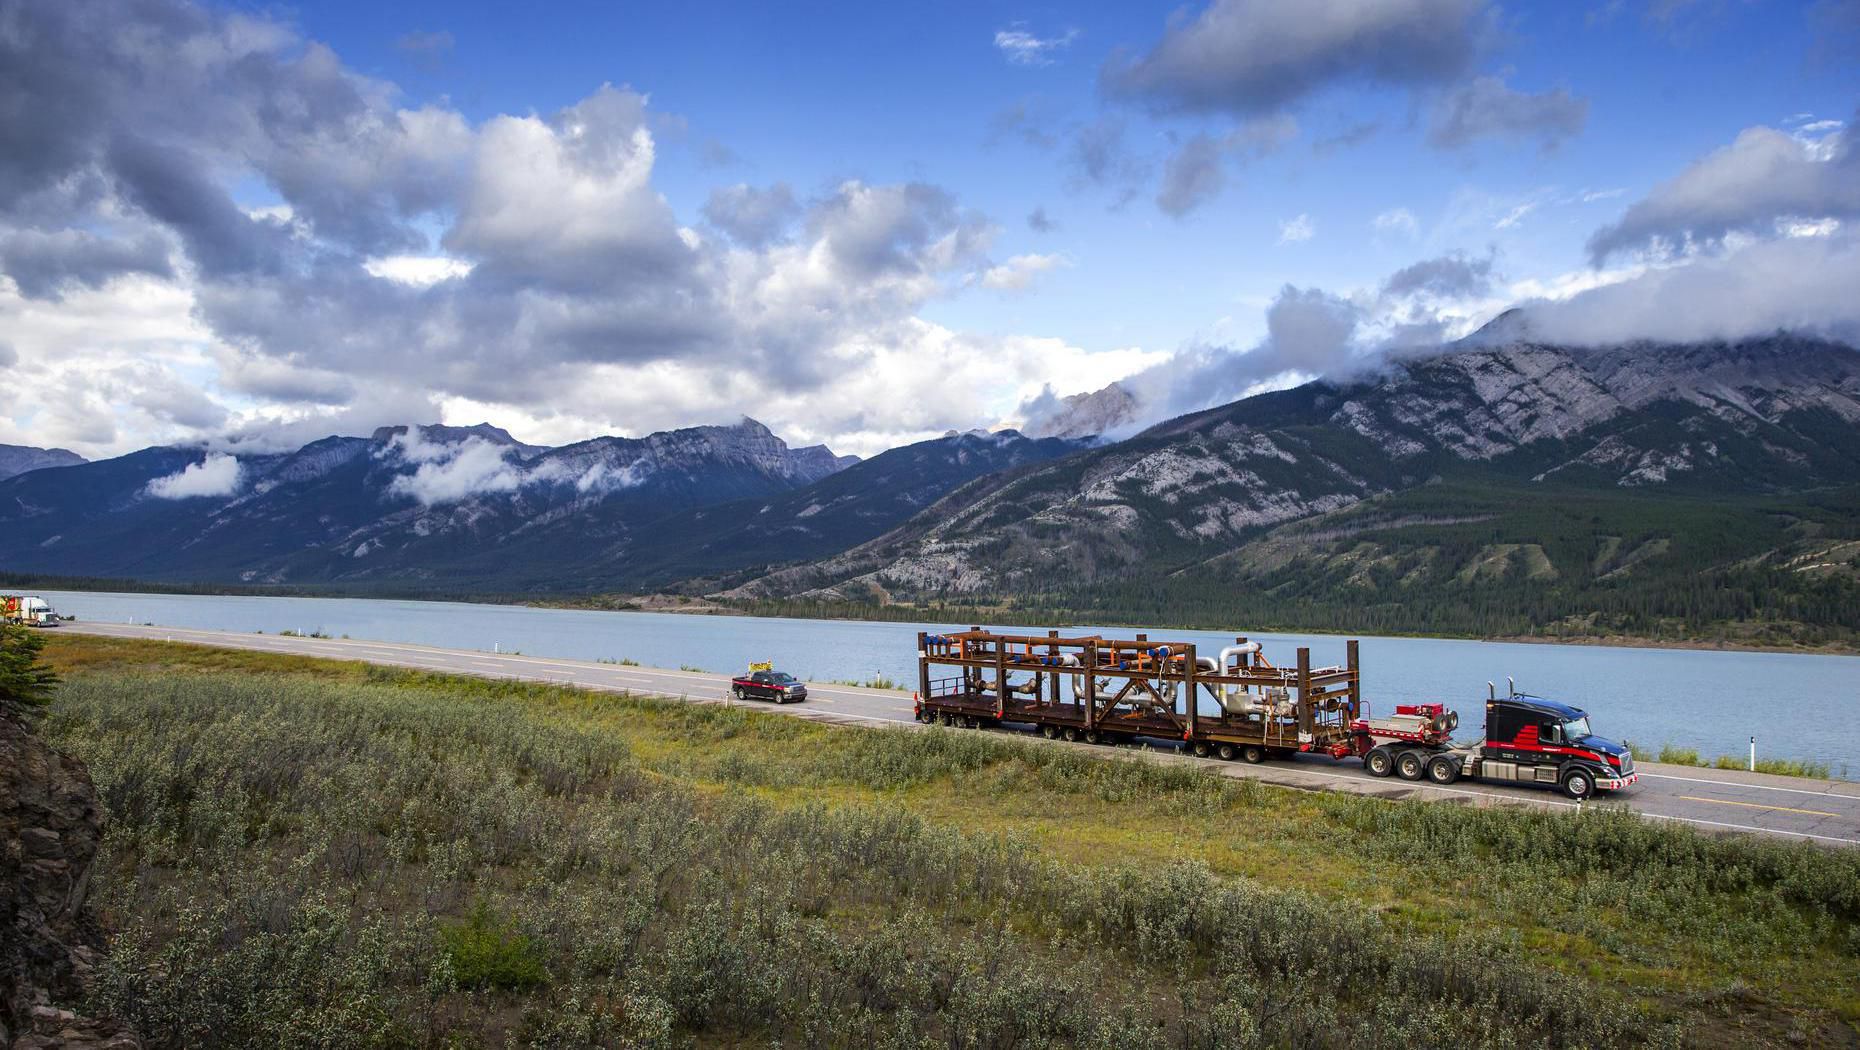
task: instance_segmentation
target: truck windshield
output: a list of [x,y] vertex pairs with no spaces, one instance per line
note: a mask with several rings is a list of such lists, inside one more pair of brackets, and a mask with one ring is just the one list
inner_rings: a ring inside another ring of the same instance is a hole
[[1593,735],[1587,717],[1583,716],[1565,723],[1563,727],[1564,739],[1574,741]]
[[768,678],[772,683],[785,685],[793,683],[795,680],[792,676],[786,673],[774,673]]

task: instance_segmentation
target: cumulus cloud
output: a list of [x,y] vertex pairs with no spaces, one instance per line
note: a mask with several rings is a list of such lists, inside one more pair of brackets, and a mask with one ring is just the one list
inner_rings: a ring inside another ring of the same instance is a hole
[[791,188],[783,182],[762,189],[741,183],[712,191],[703,209],[705,219],[738,243],[753,248],[759,248],[781,238],[800,213],[800,207]]
[[44,230],[22,229],[0,234],[0,271],[13,279],[21,293],[31,298],[58,299],[67,287],[101,288],[112,279],[128,274],[169,277],[173,276],[168,239],[152,230],[126,237],[103,236],[81,229]]
[[1351,82],[1397,87],[1421,87],[1449,82],[1461,75],[1474,58],[1490,25],[1485,0],[1312,0],[1294,5],[1267,0],[1215,0],[1197,15],[1173,20],[1160,41],[1143,54],[1114,56],[1101,72],[1102,85],[1112,95],[1139,101],[1159,111],[1254,116],[1268,113],[1332,85]]
[[146,487],[147,494],[156,498],[174,500],[201,497],[226,497],[237,492],[243,473],[242,465],[234,456],[223,454],[209,454],[202,462],[189,465],[177,473],[153,479]]
[[1535,139],[1547,150],[1580,132],[1586,123],[1590,103],[1561,89],[1535,94],[1514,90],[1498,77],[1480,76],[1451,90],[1434,108],[1428,133],[1429,143],[1442,149],[1459,148],[1483,138]]
[[18,363],[18,355],[11,345],[4,341],[0,341],[0,369],[8,368]]
[[1054,60],[1054,54],[1067,48],[1077,39],[1078,32],[1075,28],[1057,36],[1043,38],[1030,31],[1023,22],[995,32],[994,45],[1009,62],[1017,65],[1034,67],[1050,65]]
[[1362,339],[1366,309],[1346,297],[1317,289],[1286,285],[1279,292],[1266,312],[1266,336],[1250,348],[1193,343],[1152,367],[1119,381],[1135,400],[1137,408],[1130,425],[1112,435],[1119,436],[1161,420],[1224,404],[1265,390],[1318,376],[1341,374],[1379,360],[1377,346]]
[[1013,256],[1004,263],[989,268],[981,275],[981,283],[986,287],[1001,290],[1014,291],[1026,289],[1039,275],[1070,263],[1062,255],[1029,253]]
[[474,435],[456,443],[429,441],[419,427],[410,427],[396,436],[376,455],[386,459],[397,459],[416,466],[413,473],[396,476],[387,488],[391,494],[410,497],[425,507],[456,502],[478,495],[516,490],[525,481],[521,467],[509,461],[510,448]]
[[[811,402],[840,401],[895,350],[917,354],[926,341],[961,337],[916,321],[925,303],[960,291],[987,261],[994,225],[938,186],[844,181],[803,202],[784,186],[722,190],[697,229],[682,223],[654,182],[659,150],[649,99],[612,84],[559,111],[468,118],[445,103],[407,108],[394,86],[353,72],[330,50],[270,20],[159,0],[124,9],[94,0],[20,7],[0,37],[0,70],[11,106],[0,120],[0,269],[0,321],[28,360],[50,361],[33,392],[37,400],[84,407],[37,422],[96,455],[104,441],[205,439],[178,420],[207,423],[212,414],[173,403],[124,418],[116,429],[97,365],[133,361],[147,337],[113,321],[108,342],[84,335],[85,311],[115,312],[155,287],[186,330],[161,348],[164,368],[210,375],[241,410],[223,425],[237,436],[258,427],[343,426],[393,410],[467,401],[544,428],[627,429],[728,419],[765,405],[771,384],[795,393],[787,424],[812,425]],[[977,423],[971,405],[941,404],[937,428]],[[863,442],[880,440],[877,422],[842,416]],[[256,187],[276,200],[253,205],[243,198]],[[62,300],[57,324],[37,304]],[[1019,367],[1039,369],[1048,359],[1028,353]],[[0,434],[11,436],[24,423],[0,419]]]
[[1860,218],[1860,125],[1852,125],[1816,137],[1760,126],[1746,129],[1730,144],[1703,158],[1629,207],[1621,219],[1595,232],[1586,245],[1592,260],[1597,266],[1618,252],[1642,250],[1665,254],[1718,246],[1732,234],[1766,235],[1774,233],[1779,223],[1828,219],[1844,221]]
[[1831,234],[1750,242],[1716,256],[1694,258],[1676,265],[1660,266],[1555,301],[1526,304],[1532,336],[1548,341],[1604,345],[1639,340],[1677,342],[1757,336],[1784,330],[1812,333],[1860,345],[1860,298],[1853,293],[1860,285],[1860,234],[1845,227]]
[[1491,290],[1492,257],[1470,258],[1463,255],[1449,255],[1415,262],[1397,271],[1384,281],[1383,294],[1394,296],[1424,294],[1440,298],[1458,298],[1482,295]]

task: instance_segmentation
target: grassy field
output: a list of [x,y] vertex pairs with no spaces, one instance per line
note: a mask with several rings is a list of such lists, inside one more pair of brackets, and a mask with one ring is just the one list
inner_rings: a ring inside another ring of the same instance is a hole
[[88,763],[113,822],[94,889],[114,938],[96,1004],[133,1020],[157,1045],[420,1046],[1277,1047],[1860,1045],[1860,852],[1701,834],[1593,809],[1587,815],[1465,808],[1301,792],[953,729],[915,732],[836,728],[770,714],[160,643],[58,636],[46,653],[68,678],[44,723],[50,737]]

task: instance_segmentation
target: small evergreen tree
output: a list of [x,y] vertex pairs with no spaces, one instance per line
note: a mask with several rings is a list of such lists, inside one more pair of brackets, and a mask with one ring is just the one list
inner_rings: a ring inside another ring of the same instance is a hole
[[22,626],[0,625],[0,708],[19,710],[40,707],[50,702],[52,688],[58,683],[58,677],[51,668],[37,661],[45,640],[37,631]]

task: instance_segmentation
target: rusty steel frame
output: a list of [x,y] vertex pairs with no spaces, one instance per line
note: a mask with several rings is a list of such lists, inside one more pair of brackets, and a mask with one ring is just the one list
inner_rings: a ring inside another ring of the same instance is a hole
[[[1363,714],[1358,641],[1347,640],[1345,665],[1313,668],[1309,647],[1298,647],[1293,668],[1277,668],[1260,652],[1241,654],[1239,666],[1207,671],[1199,668],[1195,643],[1150,641],[1146,633],[1127,640],[1094,635],[1063,638],[1056,629],[1042,636],[997,633],[975,626],[966,631],[918,634],[920,708],[928,713],[984,722],[1013,721],[1083,731],[1094,736],[1145,737],[1257,746],[1272,750],[1332,750],[1349,745],[1352,723]],[[1229,712],[1220,698],[1227,687],[1284,691],[1292,702],[1291,716],[1271,712],[1240,715]],[[1203,694],[1215,701],[1216,714],[1200,711]],[[957,670],[953,677],[932,677],[937,668]],[[1066,700],[1065,677],[1073,677],[1070,700]],[[1012,683],[1010,675],[1028,674],[1024,683]]]

